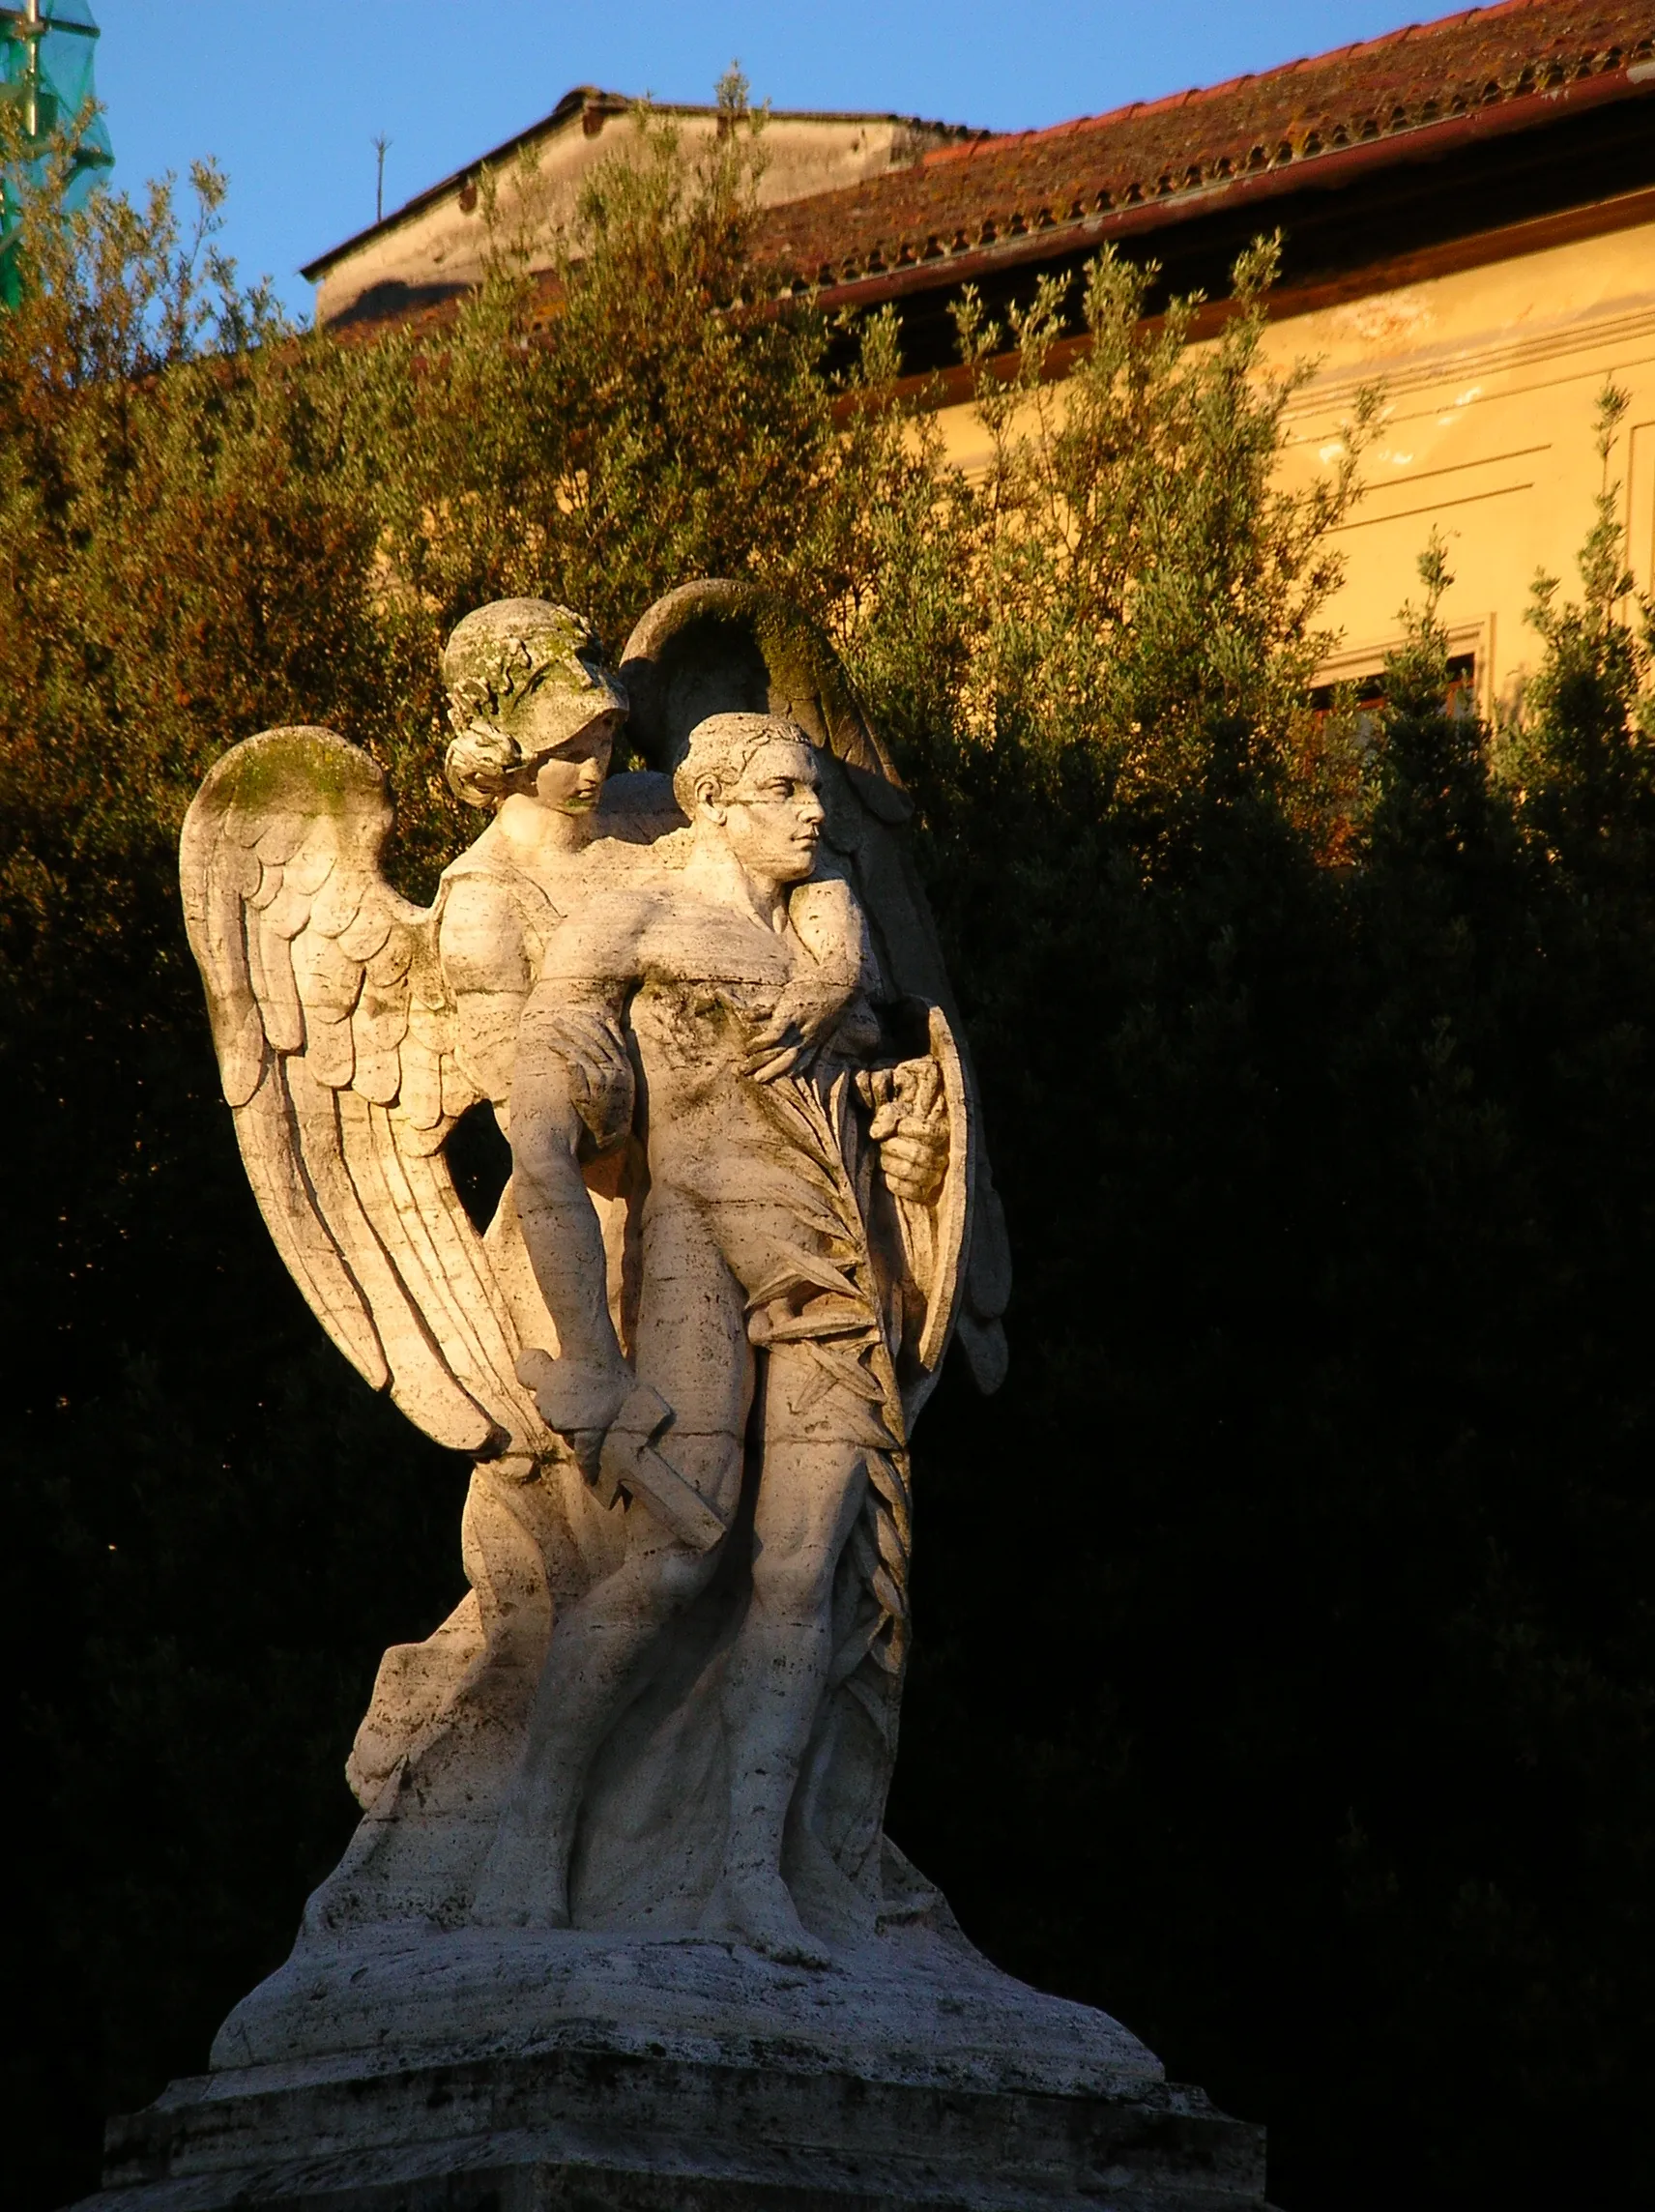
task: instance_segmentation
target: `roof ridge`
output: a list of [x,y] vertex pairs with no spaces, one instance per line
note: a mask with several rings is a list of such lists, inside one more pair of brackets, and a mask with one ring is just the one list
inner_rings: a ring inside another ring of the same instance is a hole
[[1135,114],[1147,115],[1197,102],[1214,102],[1247,84],[1259,85],[1351,58],[1398,48],[1411,39],[1440,35],[1479,17],[1492,20],[1542,8],[1569,5],[1569,0],[1491,0],[1489,5],[1460,10],[1443,16],[1412,22],[1368,39],[1278,64],[1266,70],[1245,72],[1208,85],[1194,86],[1148,100],[1136,99],[1116,108],[1017,131],[980,133],[966,144],[929,149],[914,166],[922,170],[979,148],[1007,149],[1023,143],[1117,125]]
[[983,251],[1024,253],[1020,241],[1041,232],[1101,238],[1100,226],[1144,228],[1236,190],[1277,192],[1325,160],[1364,165],[1403,159],[1443,137],[1529,127],[1604,99],[1655,91],[1642,69],[1655,45],[1649,0],[1497,0],[1304,61],[1031,131],[994,133],[941,147],[884,174],[768,208],[755,238],[754,265],[784,290],[857,283],[929,263],[960,265]]

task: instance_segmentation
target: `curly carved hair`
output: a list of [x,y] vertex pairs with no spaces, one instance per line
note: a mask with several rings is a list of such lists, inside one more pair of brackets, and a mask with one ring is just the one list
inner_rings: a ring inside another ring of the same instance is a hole
[[681,810],[693,821],[695,817],[698,786],[711,781],[715,801],[725,800],[734,793],[752,759],[768,744],[788,742],[810,749],[811,742],[802,730],[785,717],[748,713],[725,713],[707,717],[691,731],[684,755],[673,771],[673,790]]

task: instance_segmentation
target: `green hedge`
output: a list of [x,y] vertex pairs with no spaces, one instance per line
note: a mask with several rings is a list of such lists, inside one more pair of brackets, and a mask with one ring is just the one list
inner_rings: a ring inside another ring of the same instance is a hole
[[[1256,352],[1270,250],[1247,257],[1222,340],[1192,349],[1184,311],[1146,325],[1143,274],[1106,258],[1082,298],[1036,295],[1009,335],[961,315],[994,460],[968,484],[896,398],[893,327],[847,335],[740,303],[756,141],[735,129],[698,173],[663,132],[644,172],[602,174],[564,261],[549,328],[514,240],[453,324],[367,346],[289,332],[216,255],[217,178],[201,171],[194,232],[166,192],[27,225],[20,305],[0,318],[0,946],[8,1169],[8,1615],[15,1634],[23,2002],[10,2158],[19,2203],[48,2206],[94,2183],[100,2120],[201,2065],[217,2019],[287,1947],[301,1903],[352,1826],[340,1765],[383,1645],[428,1632],[457,1596],[460,1466],[424,1443],[326,1348],[273,1253],[240,1173],[178,912],[172,859],[184,804],[219,749],[262,725],[320,719],[377,752],[398,792],[400,881],[418,892],[471,828],[438,782],[436,645],[467,606],[524,590],[588,609],[614,646],[657,592],[699,572],[750,574],[791,592],[828,626],[917,791],[922,859],[972,1027],[1019,1268],[1012,1380],[986,1407],[951,1375],[918,1437],[917,1647],[890,1824],[1006,1967],[1117,2011],[1184,2077],[1272,2130],[1272,2197],[1292,2209],[1545,2203],[1654,2188],[1638,2060],[1650,2046],[1655,1537],[1649,1286],[1655,1271],[1655,917],[1647,674],[1608,505],[1589,539],[1580,599],[1542,593],[1544,674],[1501,730],[1448,714],[1437,555],[1378,729],[1302,706],[1372,400],[1350,424],[1348,466],[1303,500],[1270,489],[1289,387],[1263,378]],[[1065,317],[1094,341],[1059,401],[1038,368]]]

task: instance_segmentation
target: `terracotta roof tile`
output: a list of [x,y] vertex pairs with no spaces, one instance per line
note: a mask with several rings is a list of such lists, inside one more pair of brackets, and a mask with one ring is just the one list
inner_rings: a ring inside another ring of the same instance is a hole
[[1257,73],[1038,131],[978,137],[939,149],[907,169],[764,212],[752,254],[769,291],[801,283],[833,286],[918,262],[941,261],[1020,235],[1086,222],[1114,210],[1219,195],[1245,178],[1391,139],[1441,128],[1499,104],[1542,96],[1647,62],[1655,48],[1655,0],[1506,0]]

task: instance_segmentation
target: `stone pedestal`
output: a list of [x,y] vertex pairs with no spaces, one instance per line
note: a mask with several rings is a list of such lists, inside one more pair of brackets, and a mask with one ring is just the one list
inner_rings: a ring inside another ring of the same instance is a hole
[[[989,1966],[883,1831],[910,1628],[911,1433],[955,1333],[984,1391],[1003,1377],[1010,1258],[931,918],[898,832],[913,811],[824,634],[756,587],[705,578],[657,599],[628,642],[625,684],[656,772],[596,801],[623,700],[581,617],[541,600],[502,600],[464,619],[445,649],[454,790],[501,809],[424,912],[395,894],[378,866],[392,807],[375,763],[324,728],[248,737],[212,769],[185,820],[180,884],[245,1165],[276,1242],[333,1341],[437,1442],[479,1455],[461,1533],[469,1594],[426,1642],[388,1652],[348,1769],[364,1816],[343,1860],[312,1898],[294,1957],[234,2010],[214,2046],[212,2072],[111,2128],[104,2212],[211,2212],[253,2204],[338,2212],[666,2212],[675,2207],[1113,2207],[1115,2212],[1237,2212],[1262,2204],[1262,2136],[1166,2081],[1155,2056],[1105,2015],[1029,1991]],[[475,1231],[443,1149],[459,1117],[508,1086],[518,1167],[542,1202]],[[576,1930],[526,1934],[516,1921],[569,1916]]]
[[998,1972],[957,1936],[915,1927],[884,1936],[818,1970],[787,1968],[724,1944],[472,1933],[302,1953],[237,2009],[218,2037],[212,2075],[177,2082],[149,2110],[110,2125],[104,2188],[81,2212],[214,2212],[266,2205],[293,2212],[894,2212],[908,2206],[994,2212],[1262,2212],[1263,2132],[1216,2111],[1200,2091],[1169,2085],[1155,2057],[1106,2015],[1032,1992]]

